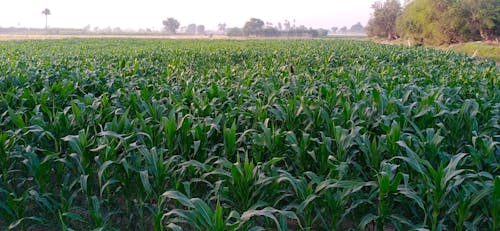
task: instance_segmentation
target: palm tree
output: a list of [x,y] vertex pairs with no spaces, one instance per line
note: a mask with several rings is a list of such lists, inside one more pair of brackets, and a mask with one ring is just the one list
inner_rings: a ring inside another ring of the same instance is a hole
[[46,19],[46,24],[45,22],[46,26],[46,30],[48,31],[48,15],[51,15],[51,13],[50,9],[46,8],[42,11],[42,14],[44,14]]

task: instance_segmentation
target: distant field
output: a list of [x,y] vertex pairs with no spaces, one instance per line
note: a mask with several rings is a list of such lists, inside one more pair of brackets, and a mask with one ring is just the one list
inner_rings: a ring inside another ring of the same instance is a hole
[[100,39],[72,39],[0,41],[0,229],[23,230],[412,230],[499,230],[500,218],[500,74],[496,63],[473,59],[467,55],[422,47],[395,46],[341,39],[248,40]]
[[173,39],[177,38],[182,39],[206,39],[210,38],[215,39],[227,39],[228,37],[224,35],[211,35],[213,36],[205,35],[207,36],[199,35],[146,35],[110,35],[102,34],[104,35],[94,34],[70,35],[55,35],[33,34],[0,34],[0,41],[25,40],[47,40],[60,39],[95,38],[119,38],[126,39],[124,38],[137,39],[148,39],[146,38],[155,39]]

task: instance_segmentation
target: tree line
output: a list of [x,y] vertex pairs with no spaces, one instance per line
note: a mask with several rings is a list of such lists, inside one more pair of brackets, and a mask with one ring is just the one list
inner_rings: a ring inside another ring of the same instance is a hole
[[279,22],[275,25],[269,22],[264,23],[264,21],[260,19],[256,18],[252,18],[246,22],[242,28],[237,27],[229,28],[225,31],[227,36],[244,36],[267,37],[326,37],[329,33],[334,34],[364,34],[364,28],[361,23],[357,23],[350,27],[350,29],[345,26],[340,28],[336,27],[332,27],[330,30],[322,28],[317,28],[307,27],[303,25],[297,26],[296,27],[295,22],[291,23],[289,20],[285,20],[284,23]]
[[[268,37],[326,37],[329,33],[333,34],[346,35],[365,35],[365,29],[361,23],[359,22],[353,25],[349,28],[345,26],[339,28],[334,26],[329,31],[328,29],[307,27],[303,25],[297,26],[295,24],[295,20],[293,20],[293,25],[288,19],[275,25],[257,18],[252,18],[246,22],[242,28],[237,27],[227,28],[226,23],[218,23],[218,32],[231,36],[245,36]],[[163,31],[168,34],[176,34],[180,27],[180,22],[174,18],[170,17],[162,21],[163,27]],[[181,28],[181,32],[184,34],[193,35],[206,35],[205,26],[192,23]],[[122,33],[122,29],[118,27],[112,28],[110,27],[102,29],[95,27],[94,30],[96,32],[112,34],[113,33]],[[51,13],[50,9],[46,8],[42,12],[45,17],[45,29],[48,33],[48,17]],[[0,31],[5,31],[9,32],[16,31],[19,30],[13,27],[5,29],[0,27]],[[80,33],[86,33],[91,31],[90,25],[86,25]],[[139,32],[154,32],[150,29],[143,29]],[[65,29],[74,32],[78,31],[74,29]]]
[[[294,21],[293,24],[288,20],[286,20],[282,23],[280,22],[276,24],[270,23],[257,18],[251,18],[247,21],[246,21],[243,27],[232,27],[228,28],[225,23],[218,23],[218,32],[230,36],[270,37],[322,37],[326,36],[330,33],[335,34],[364,34],[364,28],[362,24],[358,22],[349,28],[345,26],[340,28],[336,27],[332,27],[329,31],[328,29],[307,27],[303,25],[296,26]],[[174,18],[168,18],[163,21],[164,31],[169,34],[176,34],[180,27],[180,23]],[[203,25],[190,24],[182,30],[185,34],[204,34],[205,28]],[[201,29],[203,33],[199,33]]]
[[500,0],[418,0],[406,1],[403,8],[398,0],[386,0],[383,2],[377,2],[372,5],[373,13],[365,29],[368,35],[374,37],[384,37],[388,39],[394,39],[401,38],[410,39],[419,43],[432,44],[439,45],[481,40],[486,41],[498,41],[500,34]]

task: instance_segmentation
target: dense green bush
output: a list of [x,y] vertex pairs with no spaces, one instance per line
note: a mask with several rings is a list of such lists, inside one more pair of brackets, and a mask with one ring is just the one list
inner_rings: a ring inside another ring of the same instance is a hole
[[463,1],[441,0],[414,0],[409,3],[398,18],[396,24],[398,31],[401,36],[415,40],[419,42],[431,44],[448,44],[460,42],[464,42],[483,39],[489,41],[496,40],[500,35],[500,1],[494,0],[467,0]]

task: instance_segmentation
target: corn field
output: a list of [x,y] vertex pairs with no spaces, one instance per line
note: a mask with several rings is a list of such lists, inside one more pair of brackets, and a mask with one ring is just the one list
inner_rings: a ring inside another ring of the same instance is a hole
[[387,46],[368,42],[341,40],[276,40],[238,41],[107,39],[72,39],[68,40],[0,42],[0,230],[361,230],[500,230],[500,73],[494,62],[478,61],[464,55],[418,47]]

